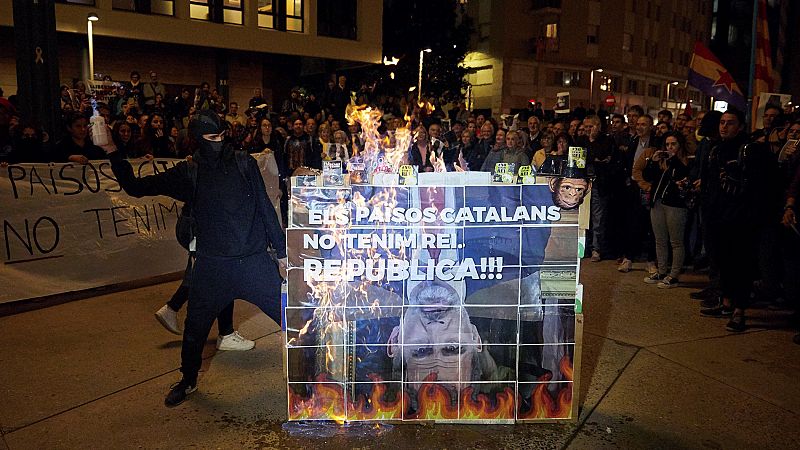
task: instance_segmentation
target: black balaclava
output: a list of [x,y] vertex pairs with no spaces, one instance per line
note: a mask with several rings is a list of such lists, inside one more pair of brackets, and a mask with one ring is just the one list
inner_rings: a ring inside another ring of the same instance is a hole
[[217,134],[222,132],[226,128],[217,114],[210,110],[204,110],[199,112],[189,124],[189,131],[192,137],[198,142],[199,146],[196,155],[207,161],[211,162],[219,160],[224,156],[223,151],[226,146],[224,141],[215,142],[204,139],[202,135],[209,134]]

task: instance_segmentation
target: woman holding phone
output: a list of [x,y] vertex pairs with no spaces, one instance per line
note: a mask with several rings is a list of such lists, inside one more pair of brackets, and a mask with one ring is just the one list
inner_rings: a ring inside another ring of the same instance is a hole
[[[661,148],[649,148],[644,151],[634,166],[633,175],[641,189],[649,193],[650,213],[652,227],[655,238],[658,263],[658,271],[644,279],[644,283],[655,284],[660,288],[671,288],[679,285],[678,279],[685,257],[684,236],[688,210],[686,203],[686,195],[690,187],[685,137],[680,133],[671,131],[664,134]],[[670,247],[672,251],[671,265],[669,259]]]

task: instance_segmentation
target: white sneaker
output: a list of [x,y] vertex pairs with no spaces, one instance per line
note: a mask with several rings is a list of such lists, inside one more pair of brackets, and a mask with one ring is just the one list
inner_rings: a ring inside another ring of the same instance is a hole
[[648,260],[647,265],[647,272],[651,275],[658,273],[657,263]]
[[156,318],[162,326],[170,332],[178,335],[182,334],[178,319],[178,313],[170,308],[167,304],[162,307],[155,314]]
[[632,269],[632,262],[629,258],[624,258],[617,268],[618,271],[625,273],[630,272]]
[[218,336],[216,347],[218,350],[225,351],[246,351],[254,348],[255,342],[247,339],[240,335],[237,330],[226,336]]

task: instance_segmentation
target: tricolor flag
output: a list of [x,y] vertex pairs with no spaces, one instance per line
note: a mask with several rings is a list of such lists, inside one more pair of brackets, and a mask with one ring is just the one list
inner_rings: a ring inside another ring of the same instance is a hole
[[[767,9],[766,0],[758,0],[758,11],[756,27],[756,48],[753,79],[752,106],[752,117],[756,117],[756,111],[760,108],[762,108],[766,105],[759,105],[758,101],[760,93],[769,93],[773,92],[774,84],[772,69],[770,41],[767,18]],[[756,125],[756,120],[753,120],[753,129]]]
[[695,42],[694,53],[690,65],[688,77],[688,84],[715,98],[726,102],[744,111],[746,107],[746,100],[741,90],[731,75],[709,49],[699,42]]

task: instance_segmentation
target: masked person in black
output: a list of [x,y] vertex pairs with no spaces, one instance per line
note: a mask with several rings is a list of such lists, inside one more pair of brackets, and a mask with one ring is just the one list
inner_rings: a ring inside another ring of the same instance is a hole
[[[203,348],[214,320],[224,308],[237,298],[246,300],[258,306],[273,320],[280,322],[281,316],[279,264],[281,273],[286,273],[285,236],[274,208],[268,200],[264,184],[255,159],[243,153],[236,152],[231,144],[224,140],[226,130],[220,117],[212,111],[201,111],[190,124],[189,130],[200,146],[192,158],[193,169],[184,161],[162,173],[140,178],[135,177],[131,165],[113,148],[107,149],[114,173],[125,192],[135,197],[165,195],[190,204],[193,221],[194,249],[196,254],[181,353],[183,379],[171,387],[164,404],[169,407],[182,403],[188,395],[196,390]],[[273,248],[279,260],[277,265],[268,252],[268,246]]]

